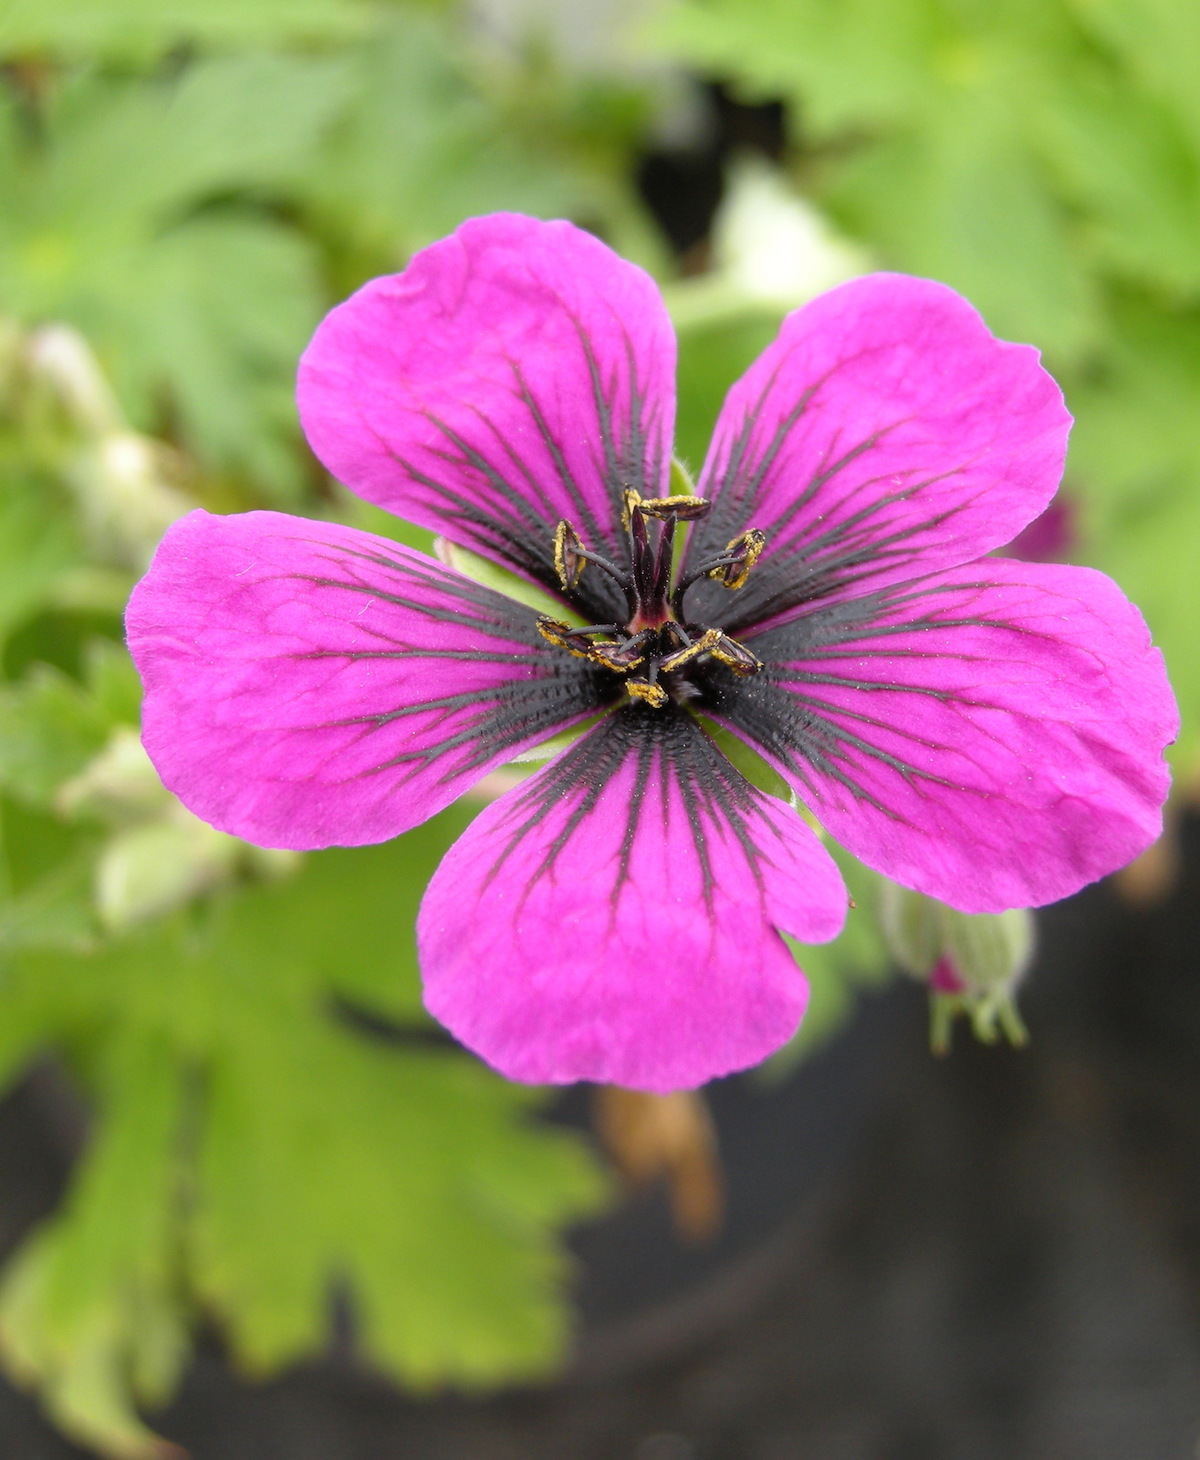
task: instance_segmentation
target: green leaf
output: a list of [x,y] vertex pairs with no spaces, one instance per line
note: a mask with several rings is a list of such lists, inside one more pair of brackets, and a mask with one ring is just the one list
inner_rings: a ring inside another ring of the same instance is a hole
[[1039,113],[1039,133],[1052,164],[1058,169],[1065,194],[1088,216],[1090,241],[1105,264],[1120,274],[1152,282],[1179,294],[1200,289],[1200,254],[1195,245],[1200,226],[1200,160],[1173,112],[1154,98],[1138,92],[1124,79],[1092,66],[1056,90]]
[[695,0],[673,6],[647,30],[651,43],[713,75],[732,77],[752,96],[803,95],[805,123],[825,135],[849,126],[876,126],[906,116],[920,103],[928,87],[928,56],[940,32],[938,8],[931,0],[759,0],[751,22],[744,0]]
[[278,495],[297,490],[303,479],[292,397],[295,362],[321,312],[323,301],[314,248],[293,229],[266,214],[256,200],[265,193],[286,191],[301,173],[344,90],[347,73],[338,61],[243,55],[193,64],[174,80],[83,77],[69,86],[47,120],[45,145],[32,153],[13,128],[6,139],[12,182],[9,204],[0,215],[0,305],[21,320],[63,319],[81,329],[105,359],[125,409],[143,429],[155,426],[167,401],[188,445],[210,465],[251,474]]
[[131,1033],[109,1047],[97,1090],[106,1113],[61,1213],[38,1229],[6,1271],[0,1295],[0,1337],[8,1366],[26,1382],[37,1382],[44,1405],[64,1432],[109,1454],[139,1460],[164,1454],[167,1448],[140,1422],[135,1403],[160,1403],[173,1388],[188,1347],[178,1287],[172,1219],[182,1173],[178,1157],[183,1091],[181,1072],[166,1041]]
[[361,28],[364,10],[342,0],[85,0],[2,0],[0,7],[0,54],[11,56],[50,50],[64,56],[91,58],[97,55],[143,61],[184,44],[219,46],[337,39]]
[[943,280],[965,293],[1000,336],[1035,343],[1066,358],[1077,356],[1098,337],[1097,303],[1082,249],[1074,239],[1069,213],[1054,196],[1043,164],[1025,139],[1005,95],[972,93],[953,97],[923,128],[895,134],[858,153],[830,186],[826,198],[840,223],[857,236],[868,238],[889,262],[904,269]]
[[77,560],[78,550],[77,536],[64,495],[47,476],[30,470],[23,462],[0,460],[0,645],[14,627],[53,600],[68,568]]
[[544,121],[531,142],[496,100],[475,85],[463,61],[468,51],[460,17],[407,8],[382,17],[367,41],[348,54],[353,71],[346,102],[301,187],[320,231],[331,239],[349,283],[358,284],[362,275],[400,266],[413,251],[452,231],[466,217],[506,208],[546,216],[578,215],[596,204],[596,189]]
[[322,1339],[330,1281],[338,1277],[356,1297],[366,1351],[377,1364],[411,1383],[487,1381],[545,1371],[563,1350],[565,1315],[553,1291],[564,1275],[561,1257],[545,1246],[544,1225],[591,1208],[599,1193],[595,1174],[568,1137],[521,1128],[529,1097],[455,1055],[376,1049],[329,1025],[291,1022],[286,1039],[263,1039],[266,1021],[231,1021],[212,1070],[209,1114],[202,1133],[193,1237],[196,1255],[195,1281],[206,1304],[224,1316],[238,1358],[254,1372],[267,1372],[312,1350]]
[[53,668],[39,665],[20,685],[0,687],[0,786],[36,805],[47,803],[61,783],[78,772],[102,747],[109,731],[109,719],[80,686]]
[[1200,95],[1195,80],[1200,71],[1200,10],[1188,0],[1066,0],[1069,7],[1092,34],[1107,43],[1125,60],[1137,81],[1151,93],[1168,102],[1186,124],[1194,146],[1200,154]]
[[143,418],[150,414],[152,392],[165,386],[175,401],[185,433],[195,450],[211,464],[248,473],[263,490],[283,500],[294,496],[302,481],[293,393],[296,362],[320,316],[318,279],[312,250],[301,238],[277,224],[233,216],[200,218],[172,230],[141,258],[141,286],[123,319],[113,321],[109,337],[116,380],[132,404],[140,395]]
[[669,11],[664,35],[686,54],[715,63],[745,91],[786,97],[804,138],[837,139],[836,161],[815,174],[837,221],[896,267],[944,279],[967,294],[999,333],[1035,342],[1066,357],[1078,356],[1095,341],[1099,328],[1085,250],[1044,161],[1038,109],[1063,83],[1084,43],[1058,4],[1018,0],[1004,6],[948,5],[929,0],[775,0],[747,26],[741,0],[691,1]]
[[1083,484],[1083,524],[1088,560],[1112,574],[1143,611],[1155,640],[1163,650],[1182,713],[1183,727],[1173,757],[1176,765],[1188,770],[1200,754],[1200,645],[1195,630],[1200,618],[1200,443],[1195,430],[1196,403],[1200,396],[1200,313],[1171,315],[1132,295],[1117,299],[1114,314],[1121,328],[1107,370],[1079,383],[1069,396],[1077,418],[1069,467],[1073,479]]
[[[40,1044],[69,1052],[97,1107],[98,1141],[80,1168],[65,1211],[14,1260],[0,1310],[9,1358],[68,1430],[116,1456],[151,1454],[134,1406],[167,1398],[197,1306],[220,1321],[237,1361],[260,1375],[319,1350],[326,1338],[331,1293],[344,1291],[355,1305],[366,1360],[410,1385],[491,1383],[546,1372],[561,1357],[566,1336],[565,1259],[553,1236],[558,1225],[595,1210],[606,1194],[597,1166],[575,1136],[532,1122],[538,1093],[503,1081],[450,1046],[439,1050],[402,1029],[422,1025],[412,928],[419,899],[432,868],[468,814],[459,809],[386,846],[310,854],[292,879],[229,890],[192,914],[145,927],[86,956],[27,952],[0,985],[0,1063],[10,1072]],[[166,1364],[152,1369],[159,1332],[167,1336]],[[137,1187],[133,1206],[115,1192],[123,1181]],[[372,1033],[382,1019],[398,1022],[394,1034]]]
[[44,948],[78,952],[90,951],[97,943],[98,931],[92,908],[92,850],[90,846],[60,862],[17,893],[6,888],[0,889],[0,956],[30,949]]

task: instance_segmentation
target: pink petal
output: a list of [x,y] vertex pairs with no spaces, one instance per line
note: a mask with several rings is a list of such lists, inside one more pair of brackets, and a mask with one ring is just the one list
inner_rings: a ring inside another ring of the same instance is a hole
[[[551,537],[558,519],[569,519],[592,549],[610,555],[626,553],[620,518],[625,486],[652,497],[666,492],[674,410],[675,339],[659,293],[649,276],[570,223],[499,214],[467,221],[456,233],[419,253],[402,274],[373,280],[325,319],[302,359],[297,392],[302,421],[313,449],[332,473],[361,496],[555,588]],[[585,586],[606,580],[589,573]]]
[[264,511],[219,518],[197,510],[172,526],[129,604],[128,644],[146,685],[142,739],[164,782],[196,814],[225,831],[268,846],[302,849],[376,842],[395,836],[439,811],[494,766],[599,708],[585,661],[551,650],[538,636],[532,611],[402,546],[354,529]]
[[1051,902],[1124,865],[1158,836],[1169,778],[1161,753],[1177,732],[1178,715],[1162,663],[1140,616],[1112,581],[1093,570],[990,558],[853,604],[815,612],[746,640],[769,668],[712,712],[767,753],[838,840],[870,867],[972,914]]
[[716,504],[689,544],[689,563],[718,551],[747,527],[767,532],[767,550],[744,589],[730,599],[716,583],[697,586],[690,602],[696,621],[753,624],[807,601],[869,590],[971,560],[1008,541],[1046,507],[1061,477],[1070,420],[1058,388],[1031,347],[998,342],[969,303],[945,285],[900,275],[876,274],[835,288],[787,318],[777,339],[732,389],[725,403],[698,489]]
[[686,1088],[759,1061],[790,1037],[803,1014],[808,988],[777,928],[814,943],[838,935],[848,900],[835,864],[794,810],[749,786],[690,717],[680,712],[631,707],[612,715],[525,785],[486,809],[450,851],[430,884],[417,922],[428,1009],[465,1044],[510,1078],[537,1083],[586,1079],[657,1091]]

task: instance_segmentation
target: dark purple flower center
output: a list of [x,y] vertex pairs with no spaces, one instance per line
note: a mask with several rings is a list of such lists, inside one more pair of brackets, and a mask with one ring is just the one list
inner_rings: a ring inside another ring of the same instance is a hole
[[628,694],[656,708],[694,696],[689,673],[705,661],[716,661],[738,676],[754,675],[764,666],[747,648],[718,628],[688,620],[684,605],[689,588],[708,577],[735,591],[742,587],[763,549],[766,535],[752,528],[731,541],[724,550],[676,578],[676,527],[703,518],[711,510],[708,500],[694,495],[647,499],[627,489],[623,521],[628,536],[629,570],[588,549],[571,523],[560,521],[554,539],[554,564],[564,591],[572,594],[589,563],[612,578],[626,596],[627,613],[624,622],[574,627],[548,616],[540,616],[537,627],[547,641],[622,677]]

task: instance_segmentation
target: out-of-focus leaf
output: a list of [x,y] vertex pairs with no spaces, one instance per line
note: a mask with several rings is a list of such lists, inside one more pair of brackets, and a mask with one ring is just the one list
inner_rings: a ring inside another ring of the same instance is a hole
[[25,463],[0,458],[0,645],[11,629],[54,598],[65,572],[77,558],[78,550],[77,535],[63,494],[45,474],[32,471]]
[[62,782],[76,773],[100,750],[108,736],[109,721],[83,688],[58,671],[44,665],[38,667],[19,685],[0,687],[0,785],[11,794],[36,804],[47,802]]
[[113,724],[139,725],[142,687],[131,658],[124,646],[110,639],[96,638],[91,641],[85,651],[84,678],[90,694],[98,709]]
[[188,439],[204,458],[216,465],[247,471],[261,489],[280,497],[293,495],[299,483],[294,388],[295,364],[321,313],[314,253],[302,238],[281,226],[251,218],[205,216],[174,229],[145,255],[141,289],[123,320],[113,322],[111,359],[130,402],[143,394],[142,408],[148,414],[153,404],[144,394],[164,383],[172,392]]
[[[508,1084],[452,1048],[428,1047],[423,1034],[370,1034],[361,1015],[422,1026],[412,929],[418,902],[433,865],[467,816],[458,809],[386,846],[310,854],[292,879],[227,892],[204,913],[147,926],[85,957],[25,953],[0,988],[0,1065],[9,1071],[38,1044],[57,1044],[76,1055],[97,1104],[99,1142],[82,1166],[66,1210],[16,1259],[0,1309],[9,1354],[64,1427],[113,1455],[152,1455],[134,1405],[158,1403],[172,1388],[182,1331],[176,1295],[190,1291],[220,1320],[237,1360],[263,1374],[321,1347],[333,1290],[351,1297],[366,1359],[409,1384],[480,1383],[543,1372],[560,1356],[565,1336],[564,1259],[553,1238],[557,1225],[595,1209],[605,1193],[597,1168],[575,1137],[529,1123],[537,1092]],[[167,1361],[147,1375],[158,1334],[165,1334]],[[137,1185],[132,1207],[120,1194],[119,1178]]]
[[695,0],[676,5],[656,19],[649,33],[652,42],[675,57],[683,56],[707,74],[735,78],[742,88],[759,97],[802,96],[805,124],[826,135],[847,127],[886,125],[908,115],[928,90],[928,56],[941,31],[935,0],[759,0],[751,16],[742,0]]
[[25,245],[15,261],[23,267],[10,288],[24,288],[34,300],[39,288],[60,293],[63,277],[96,268],[96,255],[157,233],[202,200],[240,190],[271,188],[298,175],[344,92],[347,76],[341,62],[252,54],[193,63],[176,77],[118,79],[91,73],[68,85],[48,116],[46,143],[34,153],[11,136],[23,169],[25,216],[5,218],[3,232]]
[[1071,72],[1083,42],[1055,0],[1025,0],[1001,6],[945,5],[933,0],[778,0],[747,25],[740,0],[693,1],[673,7],[657,30],[661,38],[755,93],[781,95],[793,103],[793,116],[806,135],[837,138],[844,148],[841,163],[820,173],[822,195],[839,222],[894,266],[943,279],[968,294],[999,332],[1075,357],[1094,342],[1099,327],[1086,262],[1069,212],[1055,192],[1038,126],[1038,109]]
[[[1096,302],[1082,250],[1073,237],[1070,216],[1050,189],[1045,167],[1024,134],[1005,86],[989,93],[976,90],[951,95],[924,127],[894,134],[857,154],[829,187],[827,199],[839,221],[855,236],[868,238],[884,258],[908,270],[946,281],[967,295],[1002,337],[1032,341],[1064,358],[1078,356],[1097,336]],[[1012,84],[1018,89],[1027,84],[1018,74]]]
[[[295,231],[250,205],[254,196],[277,193],[294,183],[343,94],[347,75],[341,62],[251,55],[195,63],[174,80],[87,76],[68,87],[46,122],[46,145],[32,150],[13,127],[4,142],[13,183],[8,204],[0,214],[0,302],[20,320],[62,319],[80,328],[107,361],[125,409],[142,428],[154,425],[168,402],[188,444],[209,464],[247,472],[278,493],[300,482],[292,391],[295,361],[320,313],[322,301],[314,248]],[[195,211],[220,198],[221,208]]]
[[92,908],[92,859],[90,846],[59,864],[16,894],[0,888],[0,956],[32,948],[47,948],[81,952],[89,951],[97,942],[98,930]]
[[148,59],[183,43],[218,46],[338,39],[361,28],[365,9],[344,0],[0,0],[0,55],[12,56],[49,51],[65,56]]
[[12,1372],[39,1387],[42,1400],[60,1427],[80,1441],[129,1460],[152,1460],[171,1451],[138,1418],[135,1403],[159,1404],[172,1390],[188,1345],[178,1284],[174,1222],[182,1173],[179,1157],[183,1089],[182,1072],[166,1040],[131,1029],[107,1050],[98,1086],[106,1113],[62,1213],[43,1225],[7,1270],[0,1296],[0,1342]]
[[1115,310],[1121,333],[1104,375],[1078,384],[1071,397],[1077,420],[1069,468],[1083,485],[1084,528],[1089,560],[1112,574],[1140,607],[1165,655],[1183,715],[1183,733],[1174,753],[1177,765],[1191,767],[1200,753],[1200,643],[1195,628],[1200,619],[1200,438],[1196,424],[1200,387],[1200,314],[1168,315],[1144,300],[1125,298]]
[[1065,194],[1088,216],[1090,239],[1106,265],[1119,273],[1163,285],[1173,292],[1195,292],[1200,286],[1200,154],[1190,145],[1173,112],[1156,99],[1140,93],[1099,67],[1080,68],[1072,85],[1064,84],[1039,112],[1039,130],[1048,155],[1060,173]]
[[1195,80],[1200,71],[1200,9],[1189,0],[1066,0],[1069,7],[1088,30],[1105,41],[1128,62],[1139,81],[1170,104],[1187,124],[1194,148],[1200,153],[1200,93]]
[[533,144],[472,83],[464,68],[461,22],[429,12],[399,10],[378,25],[369,41],[351,52],[352,71],[345,105],[301,187],[321,228],[347,256],[341,267],[349,273],[399,267],[411,253],[454,229],[464,217],[506,208],[546,216],[575,216],[595,198],[581,169],[573,168],[545,128]]
[[331,1025],[289,1019],[287,1039],[262,1037],[279,1015],[266,1004],[251,1017],[229,1021],[211,1073],[209,1117],[201,1137],[194,1236],[197,1266],[194,1279],[207,1303],[224,1317],[238,1357],[253,1371],[267,1372],[310,1351],[322,1338],[330,1280],[336,1278],[355,1295],[365,1352],[380,1366],[412,1383],[487,1381],[546,1370],[562,1351],[565,1315],[553,1291],[563,1275],[562,1259],[545,1242],[545,1225],[592,1207],[599,1193],[595,1175],[569,1138],[521,1129],[530,1096],[455,1055],[372,1047]]

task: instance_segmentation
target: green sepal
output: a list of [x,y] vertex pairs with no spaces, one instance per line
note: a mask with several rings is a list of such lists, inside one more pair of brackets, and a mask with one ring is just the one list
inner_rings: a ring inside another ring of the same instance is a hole
[[1002,1035],[1014,1048],[1024,1047],[1029,1041],[1028,1032],[1022,1020],[1011,991],[996,989],[983,994],[970,992],[950,993],[930,990],[930,1043],[933,1054],[946,1055],[951,1047],[954,1021],[961,1015],[969,1019],[974,1036],[982,1043],[994,1045]]

